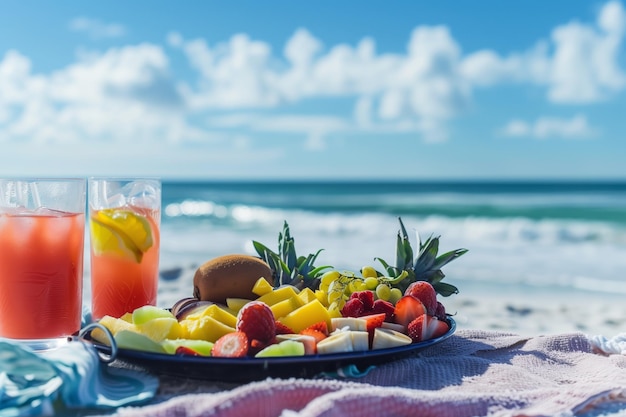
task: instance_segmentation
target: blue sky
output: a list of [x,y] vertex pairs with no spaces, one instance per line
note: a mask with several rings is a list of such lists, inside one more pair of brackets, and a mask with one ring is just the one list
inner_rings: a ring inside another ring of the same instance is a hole
[[340,2],[166,1],[49,2],[8,0],[0,3],[0,176],[155,175],[165,178],[232,179],[522,179],[626,179],[626,7],[622,1],[448,1]]

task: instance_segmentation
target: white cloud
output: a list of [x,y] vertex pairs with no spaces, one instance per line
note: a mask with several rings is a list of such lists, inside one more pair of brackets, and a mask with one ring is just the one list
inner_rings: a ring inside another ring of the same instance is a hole
[[0,62],[0,106],[4,122],[0,127],[0,141],[16,141],[31,140],[38,143],[54,142],[58,143],[107,140],[162,141],[176,141],[187,138],[196,138],[204,135],[201,131],[188,127],[185,121],[184,104],[169,75],[169,62],[160,47],[148,44],[111,49],[100,55],[92,55],[56,72],[46,75],[31,74],[30,60],[16,52],[8,52]]
[[[513,52],[505,56],[488,49],[465,53],[446,26],[417,26],[410,35],[403,53],[382,53],[377,51],[375,38],[366,37],[355,43],[326,45],[304,28],[299,29],[276,50],[268,43],[240,32],[224,42],[212,43],[205,39],[186,39],[178,32],[167,33],[167,45],[183,52],[196,76],[191,82],[173,78],[169,57],[161,46],[152,44],[129,45],[98,52],[89,51],[78,56],[74,63],[49,74],[33,73],[30,59],[17,51],[8,51],[0,60],[0,141],[66,142],[120,140],[171,142],[214,140],[225,135],[249,135],[253,132],[279,132],[305,138],[310,149],[321,149],[330,135],[337,133],[412,133],[426,141],[441,142],[448,138],[447,122],[471,106],[475,88],[496,88],[499,84],[513,83],[544,87],[547,99],[555,103],[588,103],[609,98],[626,88],[626,76],[619,65],[626,25],[626,13],[620,1],[611,1],[603,5],[594,23],[572,22],[559,26],[525,50]],[[594,132],[582,115],[569,119],[540,119],[532,123],[521,121],[510,123],[504,131],[513,136],[552,137],[587,137]],[[329,101],[337,98],[352,100],[353,108],[340,116],[294,114],[292,105],[306,100]],[[71,23],[71,28],[98,37],[122,36],[127,29],[118,24],[106,24],[93,19],[77,18]]]
[[468,55],[461,64],[461,72],[473,86],[491,86],[499,83],[520,82],[546,86],[547,98],[554,103],[570,104],[591,103],[604,100],[621,91],[626,87],[626,76],[619,66],[620,58],[623,48],[624,33],[626,29],[626,12],[620,2],[612,1],[605,4],[600,11],[595,25],[572,22],[556,27],[552,32],[549,40],[541,40],[526,52],[513,53],[506,57],[502,57],[489,50],[484,50]]
[[75,17],[69,24],[69,28],[74,31],[83,32],[93,39],[112,38],[124,36],[126,33],[126,29],[123,25],[116,23],[105,23],[98,20],[85,17]]
[[533,122],[529,122],[517,119],[510,121],[501,131],[501,135],[509,137],[527,137],[537,139],[551,139],[555,138],[568,139],[578,139],[591,138],[596,134],[596,130],[589,125],[587,119],[584,115],[576,115],[569,119],[550,117],[543,117],[539,118]]

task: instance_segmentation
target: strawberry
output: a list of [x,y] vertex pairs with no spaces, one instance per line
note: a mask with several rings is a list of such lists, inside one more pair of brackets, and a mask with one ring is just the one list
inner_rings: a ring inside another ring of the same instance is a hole
[[361,291],[357,291],[352,293],[350,297],[351,298],[356,298],[360,300],[363,304],[364,310],[367,311],[371,310],[373,308],[374,298],[374,292],[370,290],[363,290]]
[[373,314],[380,313],[385,313],[386,315],[385,321],[392,321],[395,310],[394,305],[390,302],[382,299],[378,299],[374,301],[372,311]]
[[249,341],[249,346],[248,355],[253,356],[260,351],[271,344],[276,343],[276,342],[275,338],[268,342],[264,341],[261,341],[257,339],[253,339]]
[[322,340],[328,337],[328,335],[323,333],[323,332],[314,328],[305,328],[307,329],[303,329],[300,333],[302,335],[312,336],[315,340],[316,344],[320,342]]
[[439,337],[445,334],[449,330],[449,326],[445,321],[437,319],[437,317],[431,316],[425,314],[416,318],[410,322],[407,328],[407,335],[415,342],[419,342]]
[[371,314],[359,317],[366,321],[366,329],[369,335],[369,344],[370,348],[371,348],[375,331],[376,328],[381,327],[386,318],[386,313],[380,313],[376,314]]
[[314,324],[308,327],[307,328],[307,329],[319,331],[325,335],[326,336],[330,335],[329,334],[328,329],[328,325],[326,321],[321,321],[319,322]]
[[426,309],[423,303],[415,297],[406,294],[405,296],[401,297],[396,304],[394,313],[395,317],[395,322],[404,326],[406,330],[409,323],[418,317],[426,313]]
[[248,338],[244,332],[240,331],[228,333],[218,339],[212,348],[211,355],[217,357],[243,357],[247,355],[249,349],[248,344]]
[[344,306],[341,310],[341,315],[344,317],[357,317],[362,316],[365,310],[363,302],[357,298],[351,298],[346,302]]
[[424,281],[417,281],[410,284],[405,291],[403,295],[409,295],[414,297],[421,301],[425,305],[428,315],[434,315],[437,307],[437,295],[435,290],[430,282]]
[[373,332],[375,328],[380,327],[381,327],[383,322],[385,321],[386,315],[385,313],[379,313],[377,314],[373,314],[362,316],[361,315],[360,319],[364,319],[366,322],[366,330],[369,332]]
[[253,301],[244,305],[238,313],[236,325],[236,329],[246,334],[248,340],[256,339],[262,342],[267,342],[273,339],[276,334],[276,321],[270,307],[265,303],[258,301]]
[[283,334],[292,334],[295,332],[287,326],[282,323],[278,321],[275,321],[275,333],[276,335]]
[[190,348],[185,346],[178,346],[175,351],[175,355],[198,356],[202,356],[201,354]]

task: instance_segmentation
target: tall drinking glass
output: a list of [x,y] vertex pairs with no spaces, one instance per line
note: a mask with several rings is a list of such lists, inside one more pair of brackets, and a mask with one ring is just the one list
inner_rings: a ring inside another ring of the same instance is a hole
[[161,195],[161,183],[159,179],[143,178],[92,178],[88,180],[91,271],[91,297],[92,317],[95,321],[106,315],[120,317],[126,313],[144,305],[156,305],[157,299],[160,237]]
[[86,184],[84,179],[49,179],[22,178],[18,179],[0,179],[0,337],[18,340],[38,351],[57,346],[69,336],[79,331],[81,327]]

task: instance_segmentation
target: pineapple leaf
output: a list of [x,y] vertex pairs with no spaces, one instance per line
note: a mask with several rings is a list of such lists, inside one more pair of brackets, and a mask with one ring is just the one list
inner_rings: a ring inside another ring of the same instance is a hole
[[448,252],[437,257],[432,268],[435,269],[439,269],[453,260],[465,254],[469,250],[465,249],[458,249]]
[[295,240],[290,234],[288,223],[285,220],[282,231],[279,233],[278,244],[279,253],[275,253],[259,242],[253,241],[253,246],[261,258],[269,265],[273,272],[274,280],[274,287],[287,284],[296,286],[301,289],[305,287],[316,289],[319,284],[319,275],[326,269],[333,267],[327,266],[317,268],[313,265],[322,249],[318,250],[315,254],[310,254],[307,256],[297,256],[295,246]]
[[450,284],[442,282],[438,282],[433,285],[433,286],[437,293],[441,294],[442,296],[447,297],[453,294],[458,294],[458,288]]
[[413,268],[418,278],[422,272],[430,270],[435,262],[437,255],[439,244],[439,237],[434,238],[431,236],[424,243],[420,248],[420,251],[416,259],[414,268]]

